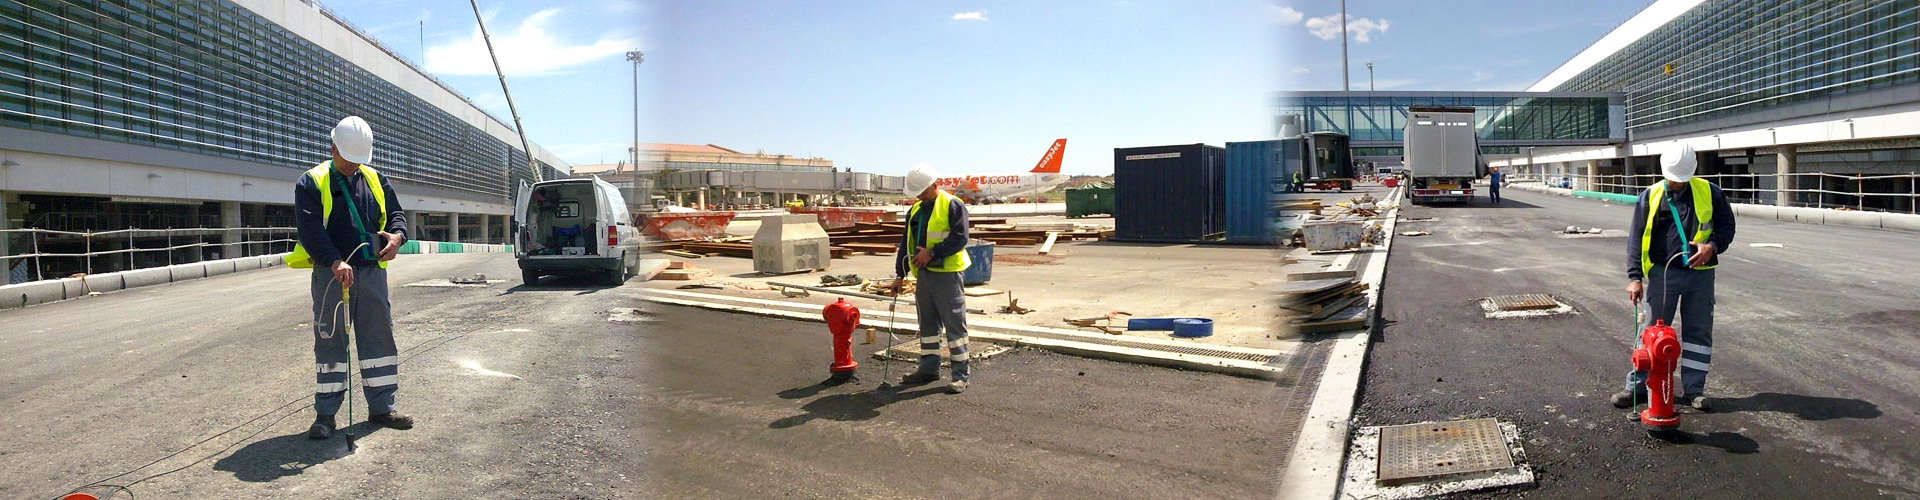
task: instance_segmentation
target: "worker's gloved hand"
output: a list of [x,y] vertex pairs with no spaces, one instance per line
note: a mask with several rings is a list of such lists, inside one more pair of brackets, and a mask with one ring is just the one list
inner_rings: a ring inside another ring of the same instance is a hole
[[1688,267],[1696,267],[1706,265],[1717,251],[1711,242],[1696,243],[1694,253],[1688,262]]
[[378,250],[378,256],[380,261],[389,261],[395,258],[401,242],[401,237],[397,234],[382,231],[377,233],[386,242],[384,246]]
[[1641,299],[1644,293],[1644,288],[1641,281],[1630,281],[1625,287],[1631,303],[1638,303]]
[[352,268],[345,259],[340,259],[335,261],[331,269],[335,280],[340,282],[342,287],[351,287],[354,277]]

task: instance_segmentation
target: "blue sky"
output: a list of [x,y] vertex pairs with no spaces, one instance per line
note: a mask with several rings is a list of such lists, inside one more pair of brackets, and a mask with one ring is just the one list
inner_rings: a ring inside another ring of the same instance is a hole
[[1029,170],[1055,138],[1069,138],[1063,169],[1067,173],[1110,174],[1114,147],[1257,140],[1272,132],[1268,98],[1275,88],[1277,48],[1269,1],[1225,0],[1199,2],[1086,0],[1049,2],[1007,1],[736,1],[647,3],[639,21],[648,42],[644,73],[657,101],[645,111],[656,120],[643,140],[720,145],[738,150],[825,157],[858,171],[899,174],[922,161],[946,173],[1012,172]]
[[[1374,83],[1377,90],[1523,90],[1652,2],[1648,0],[1594,0],[1570,1],[1503,0],[1348,0],[1350,73],[1353,91],[1368,89],[1367,61],[1375,62]],[[1340,90],[1339,2],[1335,0],[1276,0],[1272,8],[1281,28],[1279,38],[1293,55],[1280,70],[1280,85],[1290,90]]]
[[[625,61],[625,51],[643,47],[646,40],[637,22],[643,10],[638,0],[589,0],[510,2],[480,1],[481,11],[488,16],[487,28],[507,74],[513,96],[531,140],[573,164],[610,163],[622,160],[632,139],[633,105],[632,66]],[[509,113],[491,62],[479,38],[472,8],[466,0],[322,0],[322,4],[348,20],[511,125]]]

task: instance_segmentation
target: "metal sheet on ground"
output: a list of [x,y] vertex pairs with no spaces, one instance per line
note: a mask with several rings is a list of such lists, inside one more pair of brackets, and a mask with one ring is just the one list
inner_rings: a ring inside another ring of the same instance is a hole
[[1549,295],[1536,293],[1534,294],[1506,295],[1493,296],[1488,299],[1498,311],[1514,311],[1552,309],[1561,305]]
[[1380,437],[1378,460],[1378,481],[1383,484],[1396,484],[1448,475],[1501,469],[1514,466],[1513,460],[1496,420],[1488,418],[1459,421],[1435,422],[1382,427]]

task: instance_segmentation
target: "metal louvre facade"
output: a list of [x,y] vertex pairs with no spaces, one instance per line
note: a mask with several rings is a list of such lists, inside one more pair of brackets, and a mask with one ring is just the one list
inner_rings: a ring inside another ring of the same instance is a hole
[[538,181],[553,165],[528,166],[524,152],[449,112],[241,6],[223,1],[161,0],[0,0],[0,127],[26,129],[183,151],[302,170],[323,159],[330,144],[327,133],[342,116],[359,115],[369,120],[379,138],[373,163],[391,178],[497,199],[507,197],[513,184]]
[[[1761,123],[1786,117],[1810,115],[1885,105],[1884,99],[1834,99],[1877,92],[1920,82],[1920,0],[1850,1],[1791,0],[1711,0],[1694,7],[1557,86],[1556,91],[1627,91],[1626,125],[1636,137],[1686,133],[1698,129]],[[1818,109],[1797,109],[1796,104],[1820,102]]]

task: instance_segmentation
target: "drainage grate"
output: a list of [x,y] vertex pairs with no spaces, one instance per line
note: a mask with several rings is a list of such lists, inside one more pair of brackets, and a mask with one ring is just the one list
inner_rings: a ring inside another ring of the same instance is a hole
[[[890,349],[882,349],[873,353],[873,357],[877,359],[885,359],[889,358],[902,361],[917,361],[921,353],[917,337],[912,339],[901,339],[899,344]],[[1012,350],[1005,346],[984,342],[969,342],[969,355],[972,360],[981,360]],[[943,341],[941,352],[941,366],[949,366],[947,351]],[[886,337],[882,336],[876,340],[884,342]]]
[[1438,422],[1382,427],[1379,441],[1377,481],[1382,484],[1400,484],[1444,475],[1502,469],[1514,466],[1513,459],[1496,419],[1486,419]]
[[1488,298],[1496,311],[1506,312],[1517,311],[1554,309],[1560,307],[1559,302],[1547,294],[1523,294],[1519,295],[1501,295]]

